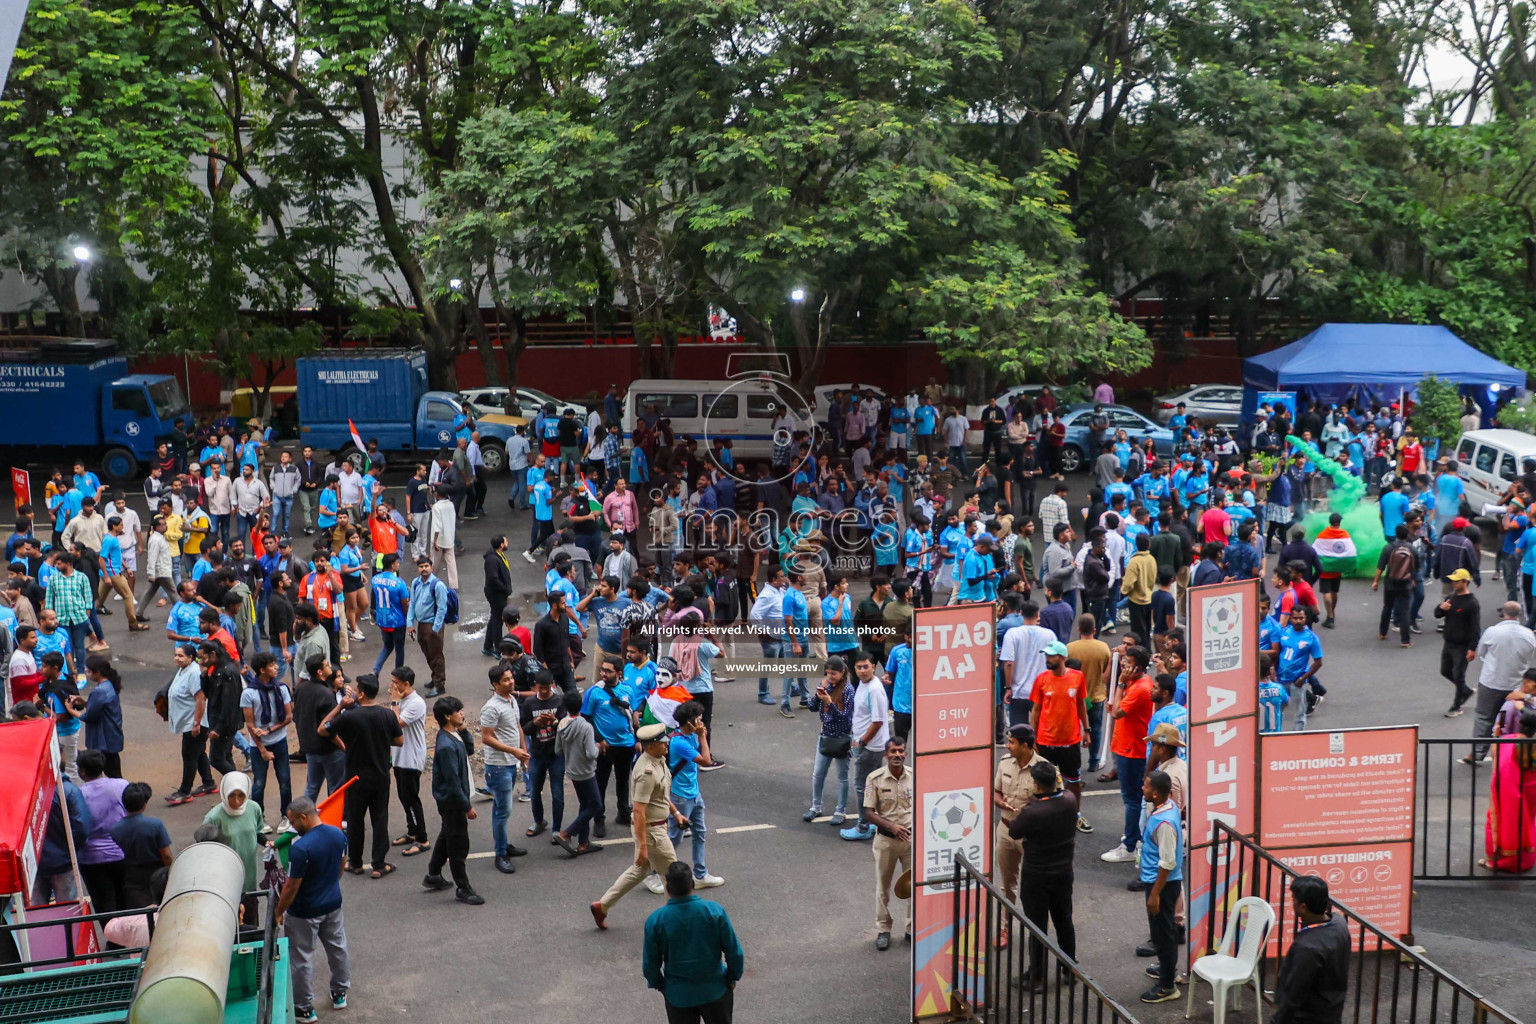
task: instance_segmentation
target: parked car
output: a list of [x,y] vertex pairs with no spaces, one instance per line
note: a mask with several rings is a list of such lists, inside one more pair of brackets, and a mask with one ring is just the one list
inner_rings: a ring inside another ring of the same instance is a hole
[[1208,384],[1193,386],[1179,392],[1163,395],[1153,400],[1153,417],[1158,424],[1166,425],[1175,413],[1179,402],[1186,403],[1186,414],[1189,418],[1228,427],[1240,426],[1243,391],[1242,386]]
[[[557,414],[563,414],[568,407],[584,420],[589,408],[582,403],[560,400],[536,388],[520,387],[516,390],[522,415],[531,420],[545,403],[554,403]],[[477,416],[487,414],[503,414],[508,388],[501,386],[487,386],[468,389],[460,393],[460,401],[471,407]]]
[[[1073,472],[1090,466],[1095,456],[1088,423],[1095,407],[1090,403],[1082,403],[1069,408],[1062,417],[1067,429],[1062,455],[1063,472]],[[1125,406],[1114,405],[1104,407],[1112,431],[1124,430],[1131,441],[1136,442],[1147,436],[1153,437],[1155,453],[1160,457],[1170,457],[1173,453],[1175,439],[1172,432]]]

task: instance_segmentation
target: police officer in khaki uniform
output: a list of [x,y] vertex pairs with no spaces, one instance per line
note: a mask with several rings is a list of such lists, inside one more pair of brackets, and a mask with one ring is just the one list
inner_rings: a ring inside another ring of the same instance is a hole
[[[877,869],[876,890],[877,930],[876,949],[883,951],[889,948],[893,920],[889,905],[890,890],[899,864],[903,872],[912,870],[913,785],[911,772],[905,770],[906,745],[903,739],[892,737],[884,752],[885,765],[868,776],[863,797],[863,806],[867,820],[877,828],[872,847]],[[911,907],[909,902],[905,941],[911,943]]]
[[[1010,838],[1009,827],[1019,812],[1036,798],[1036,789],[1031,773],[1031,766],[1044,760],[1036,749],[1036,735],[1034,729],[1025,722],[1010,727],[1006,741],[1007,753],[998,764],[994,778],[994,802],[1001,815],[994,833],[994,862],[997,882],[1010,902],[1017,902],[1020,871],[1023,855],[1023,841]],[[1006,948],[1009,940],[1008,924],[1005,919],[998,940],[998,948]]]
[[672,775],[668,767],[666,727],[660,723],[637,728],[636,736],[643,746],[643,752],[634,765],[631,775],[632,828],[636,848],[634,861],[618,878],[600,900],[591,904],[589,909],[598,928],[606,931],[606,917],[611,907],[644,879],[650,870],[665,876],[667,869],[676,859],[674,847],[668,835],[669,815],[681,825],[687,825],[687,820],[670,801]]

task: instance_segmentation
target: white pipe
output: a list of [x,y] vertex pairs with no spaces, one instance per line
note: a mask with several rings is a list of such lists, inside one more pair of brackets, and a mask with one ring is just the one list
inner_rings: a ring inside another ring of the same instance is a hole
[[202,842],[186,848],[174,860],[152,939],[145,954],[138,987],[130,1008],[129,1024],[218,1024],[222,1022],[245,873],[243,861],[231,847],[219,842]]

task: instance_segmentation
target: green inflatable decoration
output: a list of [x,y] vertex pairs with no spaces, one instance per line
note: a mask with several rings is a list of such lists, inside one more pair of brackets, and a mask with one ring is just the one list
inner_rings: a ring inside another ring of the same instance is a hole
[[1348,577],[1369,578],[1374,576],[1380,555],[1386,544],[1378,505],[1364,500],[1366,486],[1364,481],[1324,455],[1315,445],[1288,434],[1287,439],[1296,451],[1306,455],[1319,470],[1332,479],[1334,485],[1329,497],[1331,510],[1308,513],[1302,524],[1309,544],[1327,526],[1330,514],[1336,512],[1342,515],[1341,527],[1349,533],[1356,547],[1357,556],[1353,570],[1345,573]]

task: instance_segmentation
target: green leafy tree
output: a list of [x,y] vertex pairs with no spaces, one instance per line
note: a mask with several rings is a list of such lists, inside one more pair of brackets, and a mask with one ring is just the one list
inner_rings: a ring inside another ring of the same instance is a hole
[[211,108],[205,80],[197,73],[202,45],[192,9],[180,3],[152,3],[145,0],[31,0],[0,107],[0,210],[6,261],[43,288],[73,335],[85,331],[77,293],[83,265],[72,252],[78,244],[91,251],[98,292],[108,318],[133,284],[126,254],[160,216],[184,210],[194,199],[188,176],[188,158],[201,150]]
[[1429,375],[1420,380],[1417,391],[1417,403],[1412,414],[1413,425],[1421,438],[1439,438],[1442,451],[1450,451],[1460,439],[1461,431],[1462,400],[1457,384]]

